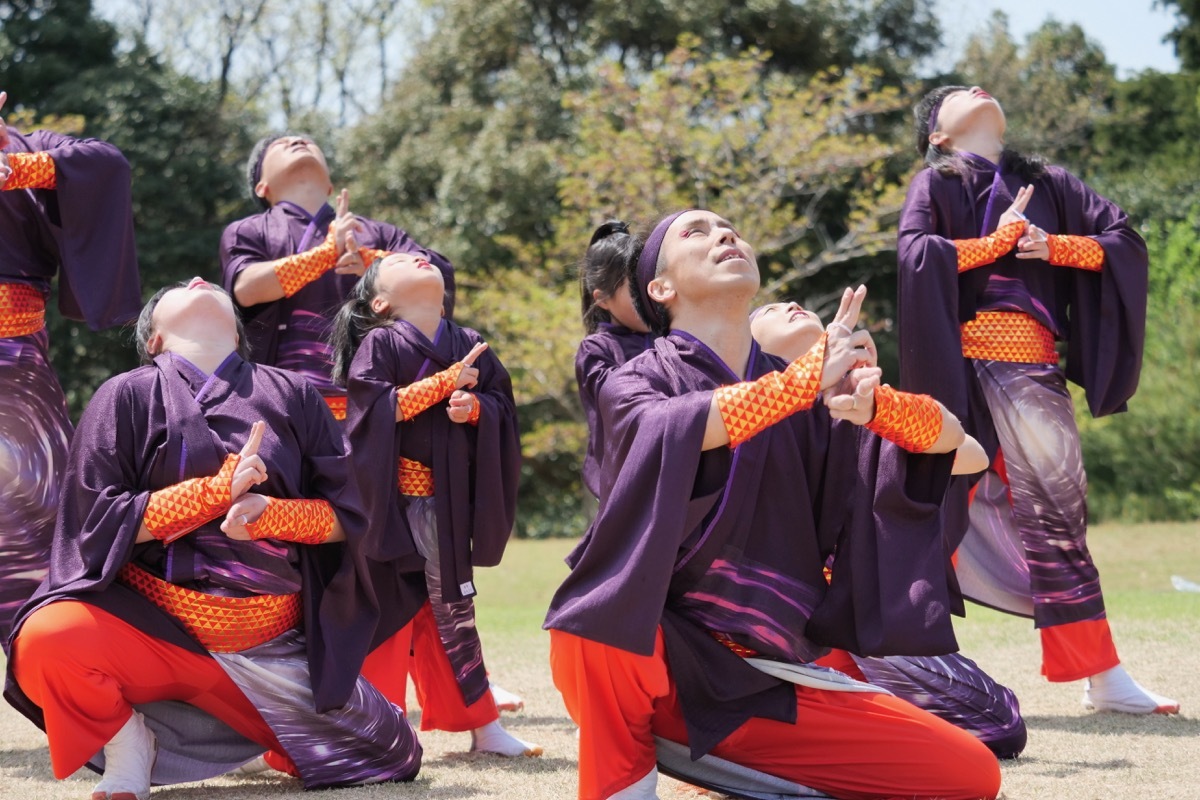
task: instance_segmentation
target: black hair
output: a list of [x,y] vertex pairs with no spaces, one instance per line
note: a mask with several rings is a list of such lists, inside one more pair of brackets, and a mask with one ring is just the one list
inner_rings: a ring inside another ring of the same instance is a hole
[[292,136],[302,138],[308,141],[313,141],[312,137],[302,133],[276,133],[261,138],[252,148],[246,164],[246,174],[247,186],[250,196],[261,208],[266,209],[271,208],[268,199],[256,195],[255,188],[261,179],[263,162],[268,148],[279,139]]
[[596,303],[593,294],[597,289],[604,298],[612,297],[624,285],[626,291],[634,296],[634,274],[637,258],[641,248],[641,240],[630,232],[627,224],[618,220],[609,220],[598,227],[593,233],[587,250],[578,267],[582,318],[586,333],[595,333],[601,323],[613,321],[610,313]]
[[363,340],[372,329],[393,325],[394,319],[389,315],[376,313],[370,305],[377,293],[376,284],[382,259],[376,258],[351,290],[349,297],[338,310],[330,331],[330,345],[333,353],[332,382],[336,385],[345,386],[348,381],[349,370],[354,357]]
[[[970,87],[951,85],[936,88],[927,93],[914,108],[914,124],[915,146],[927,166],[946,176],[963,175],[967,168],[960,155],[933,144],[929,141],[929,135],[937,129],[931,126],[931,113],[952,93],[958,91],[968,91]],[[1005,148],[1001,155],[1001,163],[1006,171],[1017,175],[1024,181],[1034,181],[1044,176],[1047,163],[1043,157],[1025,155],[1013,149]]]
[[[144,305],[134,325],[133,337],[135,346],[142,364],[150,364],[158,354],[150,353],[148,347],[149,339],[154,335],[153,313],[164,295],[174,289],[185,288],[190,284],[190,280],[163,286]],[[236,303],[232,303],[234,312],[235,328],[237,339],[237,353],[244,359],[249,359],[250,348],[246,337],[242,318]],[[210,282],[211,287],[228,295],[224,288]]]

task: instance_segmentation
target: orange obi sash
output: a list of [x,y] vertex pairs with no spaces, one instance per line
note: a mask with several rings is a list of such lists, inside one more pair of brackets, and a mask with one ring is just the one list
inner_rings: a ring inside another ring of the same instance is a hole
[[329,396],[322,396],[336,421],[345,421],[347,416],[348,398],[344,395],[327,395]]
[[264,643],[297,626],[301,622],[302,608],[299,593],[287,595],[264,595],[245,597],[229,597],[206,594],[161,580],[133,564],[125,564],[118,573],[119,580],[180,621],[185,627],[208,651],[221,653],[238,652]]
[[22,283],[0,283],[0,338],[13,338],[33,334],[43,329],[45,325],[45,301],[41,292],[31,285]]
[[401,494],[414,497],[434,497],[434,485],[431,469],[417,461],[401,457],[399,461],[398,487]]
[[1032,364],[1058,364],[1058,359],[1053,332],[1027,314],[1016,312],[982,311],[972,320],[961,324],[961,335],[963,355],[968,358]]

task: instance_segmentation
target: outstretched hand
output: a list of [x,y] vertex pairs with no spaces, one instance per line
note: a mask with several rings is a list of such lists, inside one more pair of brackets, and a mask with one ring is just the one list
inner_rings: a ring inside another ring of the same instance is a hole
[[240,460],[234,471],[231,481],[231,499],[235,502],[253,486],[261,483],[267,480],[267,470],[264,462],[258,454],[265,429],[265,423],[260,420],[252,424],[250,435],[239,454]]
[[473,366],[476,359],[490,346],[485,342],[476,343],[467,356],[463,358],[461,362],[464,366],[460,373],[456,382],[456,389],[460,389],[473,387],[478,383],[479,369]]
[[821,377],[821,390],[828,390],[838,384],[851,370],[861,367],[873,367],[877,362],[877,351],[870,333],[865,330],[855,330],[866,295],[866,286],[860,286],[854,290],[848,288],[844,291],[838,311],[827,329],[828,335]]
[[1024,212],[1034,192],[1034,188],[1031,184],[1018,189],[1014,202],[1001,215],[998,222],[998,227],[1003,227],[1008,224],[1015,222],[1027,222]]

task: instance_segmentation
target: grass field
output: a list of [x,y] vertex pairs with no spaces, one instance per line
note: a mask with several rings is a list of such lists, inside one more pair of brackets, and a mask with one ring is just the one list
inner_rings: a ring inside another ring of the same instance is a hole
[[[1040,653],[1031,622],[972,607],[957,626],[963,651],[1019,695],[1030,733],[1029,744],[1021,759],[1005,764],[1003,797],[1009,800],[1194,800],[1200,796],[1200,595],[1173,591],[1169,578],[1175,573],[1200,582],[1200,523],[1094,527],[1088,538],[1101,571],[1111,623],[1124,662],[1137,681],[1183,702],[1183,715],[1168,718],[1086,713],[1080,708],[1081,684],[1047,684],[1038,674]],[[466,753],[468,734],[421,734],[426,756],[422,773],[416,783],[340,790],[338,799],[391,798],[548,800],[574,797],[576,775],[574,730],[552,685],[548,667],[548,636],[539,629],[548,599],[566,572],[561,559],[573,543],[565,541],[513,542],[503,567],[480,574],[478,612],[489,667],[495,680],[526,697],[524,712],[505,716],[505,724],[519,736],[543,744],[547,754],[541,759],[511,761]],[[84,771],[63,782],[52,779],[43,734],[5,705],[0,710],[0,797],[54,800],[87,798],[96,776]],[[154,796],[164,800],[300,797],[299,783],[282,775],[237,779],[228,778],[155,790]],[[665,778],[658,792],[663,799],[696,796]]]

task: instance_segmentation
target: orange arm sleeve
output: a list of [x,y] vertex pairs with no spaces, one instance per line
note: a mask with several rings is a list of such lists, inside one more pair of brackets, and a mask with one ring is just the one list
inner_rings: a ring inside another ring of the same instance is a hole
[[771,372],[755,380],[719,387],[714,393],[722,420],[729,435],[731,449],[797,411],[811,408],[820,390],[820,380],[827,338],[825,333],[809,352],[789,365],[783,372]]

